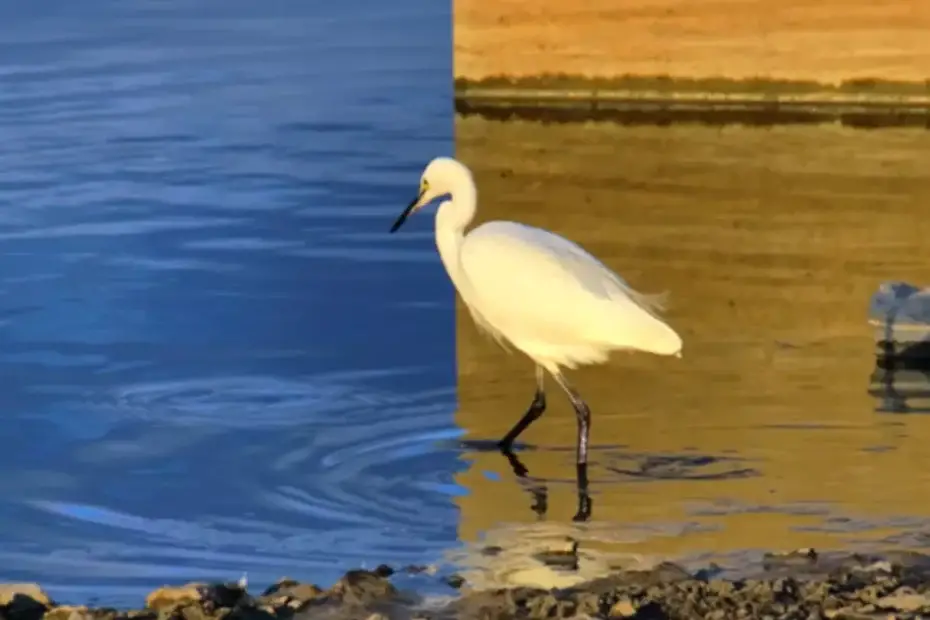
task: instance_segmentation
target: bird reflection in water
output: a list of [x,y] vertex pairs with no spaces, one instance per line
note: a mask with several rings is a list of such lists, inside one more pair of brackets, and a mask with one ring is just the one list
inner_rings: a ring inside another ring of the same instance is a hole
[[[480,452],[500,452],[505,458],[522,489],[529,494],[531,501],[530,509],[537,515],[539,520],[544,520],[548,511],[548,486],[544,480],[533,476],[517,454],[513,445],[503,446],[498,442],[473,440],[463,442],[460,447],[465,450]],[[592,515],[592,501],[589,494],[587,475],[583,478],[577,478],[578,508],[573,521],[588,521]],[[524,446],[524,449],[535,449],[530,446]]]
[[[545,517],[548,509],[548,489],[543,481],[531,477],[528,470],[523,463],[510,448],[504,449],[502,447],[501,452],[508,462],[513,472],[518,478],[525,490],[529,492],[533,499],[531,508],[535,514],[541,519]],[[587,516],[590,517],[590,499],[586,504],[589,512]]]

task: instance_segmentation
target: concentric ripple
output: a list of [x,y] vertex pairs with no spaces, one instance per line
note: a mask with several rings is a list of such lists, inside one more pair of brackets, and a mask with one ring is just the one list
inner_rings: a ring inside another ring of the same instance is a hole
[[[460,467],[454,440],[461,433],[451,422],[455,388],[429,389],[410,394],[365,388],[367,384],[385,383],[401,371],[320,375],[301,381],[267,377],[230,377],[191,379],[113,388],[111,403],[97,402],[88,414],[122,419],[118,440],[113,434],[77,448],[72,458],[81,472],[82,487],[24,499],[30,518],[56,552],[32,553],[26,540],[0,551],[0,560],[14,562],[22,573],[65,578],[71,589],[83,581],[149,584],[152,577],[186,579],[235,579],[248,567],[251,582],[265,585],[286,574],[316,580],[335,579],[346,567],[389,561],[407,565],[438,557],[455,537],[456,519],[451,497],[460,491],[452,479]],[[159,424],[176,429],[162,434],[151,432]],[[74,571],[79,565],[81,578],[75,583]]]
[[414,372],[416,368],[316,375],[302,380],[287,379],[271,376],[232,376],[180,379],[172,381],[136,383],[115,388],[107,394],[107,401],[98,403],[99,411],[107,411],[121,419],[129,418],[180,426],[209,426],[215,429],[268,429],[306,425],[316,419],[333,419],[365,413],[374,407],[405,407],[409,400],[418,398],[364,389],[364,380]]

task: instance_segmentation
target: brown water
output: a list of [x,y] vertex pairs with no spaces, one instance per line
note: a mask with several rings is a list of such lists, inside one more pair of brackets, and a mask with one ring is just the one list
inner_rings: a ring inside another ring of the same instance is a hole
[[[541,518],[529,508],[532,501],[499,453],[475,450],[466,455],[473,463],[457,480],[470,493],[460,498],[460,536],[467,541],[528,538],[569,533],[606,551],[661,557],[809,546],[833,548],[858,544],[919,546],[930,528],[930,418],[877,413],[878,401],[867,393],[875,348],[866,321],[868,299],[883,279],[930,282],[930,221],[920,215],[930,204],[930,132],[915,130],[864,131],[832,126],[756,128],[691,126],[633,127],[606,124],[544,125],[525,122],[500,123],[471,118],[457,120],[457,155],[474,169],[479,188],[480,220],[511,219],[546,228],[578,241],[641,291],[670,290],[669,321],[685,338],[683,359],[616,353],[609,364],[570,374],[593,410],[591,475],[595,511],[590,525],[570,524],[575,507],[573,456],[575,417],[557,388],[550,390],[550,410],[520,438],[535,448],[519,454],[531,474],[549,484],[548,514]],[[532,364],[520,354],[509,355],[478,333],[460,306],[458,316],[459,422],[474,440],[498,439],[526,409],[533,392]]]

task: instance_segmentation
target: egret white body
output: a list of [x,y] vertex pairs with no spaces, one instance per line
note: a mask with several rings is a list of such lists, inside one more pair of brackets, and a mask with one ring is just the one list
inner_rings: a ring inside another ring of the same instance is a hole
[[637,293],[595,258],[574,243],[544,230],[512,222],[494,221],[480,226],[461,238],[460,246],[442,254],[459,257],[459,265],[446,262],[446,268],[461,270],[464,288],[471,288],[464,302],[477,317],[479,324],[496,337],[505,339],[551,373],[558,373],[560,368],[604,362],[612,349],[635,349],[663,355],[680,355],[682,342],[678,334],[658,317],[659,299]]
[[613,350],[638,350],[660,355],[681,355],[682,341],[679,335],[659,317],[663,296],[639,294],[600,261],[573,242],[542,229],[507,221],[491,221],[464,234],[477,209],[477,191],[469,168],[452,158],[440,157],[430,162],[422,174],[419,195],[398,218],[391,231],[396,231],[409,215],[438,197],[450,196],[438,206],[435,225],[436,243],[444,267],[477,325],[504,346],[508,343],[528,356],[537,364],[537,391],[529,410],[500,443],[508,452],[517,436],[546,410],[542,369],[548,371],[567,393],[579,417],[578,447],[579,485],[586,484],[587,445],[590,413],[586,404],[564,378],[560,369],[604,362]]

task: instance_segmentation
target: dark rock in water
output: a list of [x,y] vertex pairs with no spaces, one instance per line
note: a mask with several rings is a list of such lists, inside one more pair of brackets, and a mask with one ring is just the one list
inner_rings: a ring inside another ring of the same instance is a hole
[[47,606],[51,604],[50,599],[38,584],[30,583],[12,583],[8,584],[0,584],[0,607],[6,608],[11,604],[16,597],[26,597],[38,603],[43,606]]
[[0,618],[11,620],[40,620],[52,604],[48,596],[37,584],[27,583],[0,585]]
[[409,575],[419,575],[423,574],[428,575],[433,575],[438,572],[438,568],[434,565],[408,565],[402,570]]
[[763,567],[766,571],[775,568],[796,567],[800,566],[805,567],[816,564],[818,559],[818,553],[813,549],[808,548],[796,550],[788,553],[766,553],[763,557]]
[[694,578],[705,581],[710,581],[724,572],[724,569],[715,563],[712,562],[709,566],[698,570],[694,575]]
[[288,578],[282,578],[276,583],[270,586],[263,592],[261,596],[266,597],[277,593],[284,589],[290,588],[301,584],[295,580]]
[[209,613],[212,613],[217,610],[227,608],[235,608],[246,604],[250,602],[250,598],[244,587],[238,584],[209,584],[200,587],[201,601],[201,607]]
[[573,571],[578,569],[578,542],[571,538],[567,538],[564,543],[555,547],[534,554],[534,558],[543,564],[553,568]]
[[333,587],[330,591],[330,595],[341,601],[352,604],[363,605],[376,601],[384,601],[394,598],[397,594],[397,590],[390,581],[374,572],[363,570],[351,570],[346,573]]
[[266,589],[261,598],[266,599],[273,597],[284,597],[308,601],[324,596],[324,591],[315,585],[308,583],[302,583],[288,579],[284,579]]
[[457,574],[448,575],[444,580],[446,584],[455,589],[460,589],[465,585],[466,581],[463,577]]
[[302,583],[289,579],[282,580],[268,588],[258,600],[259,604],[265,607],[269,607],[279,616],[304,609],[312,603],[325,597],[326,593],[315,585],[307,583]]
[[385,578],[391,577],[395,572],[393,568],[385,564],[380,564],[374,571],[374,573],[379,576]]
[[165,586],[150,593],[146,599],[146,607],[157,612],[166,612],[181,608],[199,606],[206,614],[213,614],[217,609],[232,608],[244,602],[249,598],[244,588],[236,584],[214,584],[190,583],[183,586],[175,587]]
[[481,554],[488,557],[494,557],[498,555],[503,551],[502,547],[495,545],[485,546],[481,551]]

